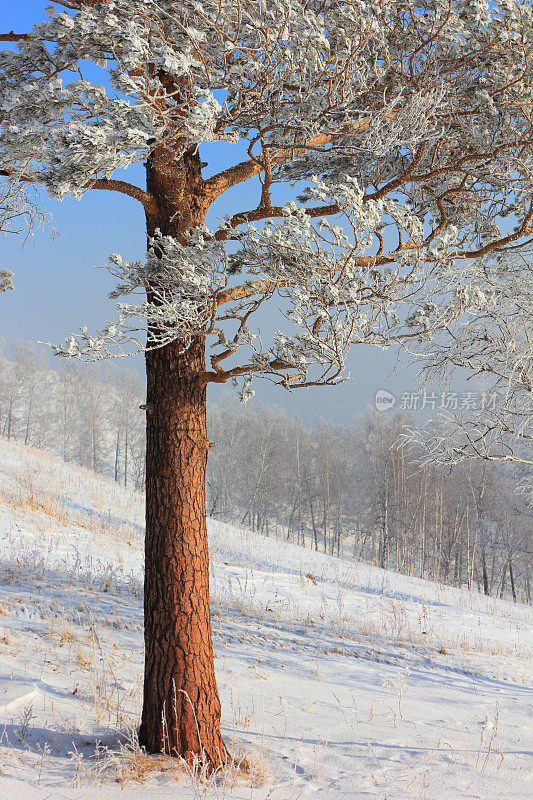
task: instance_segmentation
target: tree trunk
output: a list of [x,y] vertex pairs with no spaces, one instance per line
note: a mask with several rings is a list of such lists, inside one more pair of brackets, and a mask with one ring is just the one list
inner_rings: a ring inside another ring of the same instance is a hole
[[312,524],[314,536],[314,541],[315,551],[318,552],[318,537],[313,506],[312,499],[310,492],[309,493],[309,504]]
[[[176,341],[146,353],[147,389],[145,587],[144,598],[145,628],[145,668],[143,709],[139,737],[140,744],[150,753],[162,752],[191,760],[195,757],[215,768],[229,760],[220,729],[221,707],[215,678],[209,598],[209,565],[206,516],[206,468],[208,449],[206,421],[205,338],[198,335],[187,343]],[[158,228],[163,235],[181,236],[204,220],[206,208],[199,153],[190,150],[177,162],[162,148],[147,161],[147,188],[157,202],[157,213],[147,218],[147,233],[151,238]]]
[[490,596],[490,588],[487,569],[485,549],[483,547],[481,556],[482,566],[482,573],[484,593],[485,595]]
[[124,487],[127,487],[128,465],[128,430],[127,427],[125,432],[124,455]]
[[512,592],[512,594],[514,602],[518,601],[517,600],[516,588],[515,583],[513,570],[512,565],[512,561],[510,557],[509,562],[509,574]]
[[147,384],[146,555],[145,594],[145,661],[144,702],[139,741],[150,753],[162,752],[187,758],[196,755],[216,766],[228,758],[220,731],[221,710],[214,669],[209,598],[209,568],[205,500],[205,478],[208,444],[206,429],[206,388],[199,378],[205,367],[204,341],[197,338],[184,353],[180,353],[177,341],[146,354]]
[[115,457],[114,478],[115,482],[119,482],[119,459],[120,437],[120,432],[117,432],[116,446],[115,453]]

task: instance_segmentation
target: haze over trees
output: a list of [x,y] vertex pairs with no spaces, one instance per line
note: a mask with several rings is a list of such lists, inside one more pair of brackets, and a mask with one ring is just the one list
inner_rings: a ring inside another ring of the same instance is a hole
[[[469,461],[453,466],[424,463],[424,447],[400,440],[413,427],[414,420],[408,412],[378,412],[370,409],[349,427],[323,421],[311,426],[277,408],[254,401],[244,405],[230,394],[208,405],[208,436],[217,445],[211,450],[207,471],[207,510],[209,516],[305,547],[436,581],[531,603],[530,572],[531,567],[530,508],[527,497],[515,490],[521,479],[521,465]],[[49,367],[41,352],[18,342],[0,360],[0,433],[6,437],[43,449],[140,491],[144,490],[145,462],[144,414],[139,408],[145,397],[139,373],[110,364],[85,366],[61,361]]]
[[[149,249],[145,260],[130,264],[114,253],[107,267],[119,280],[114,296],[142,295],[118,306],[118,317],[93,336],[85,329],[55,349],[62,356],[99,359],[145,350],[147,375],[145,678],[140,740],[149,752],[164,751],[218,765],[228,757],[220,732],[220,704],[214,676],[209,606],[205,487],[207,454],[206,389],[209,383],[236,382],[244,399],[251,394],[251,379],[258,374],[291,389],[340,381],[349,347],[356,343],[417,345],[452,324],[479,295],[465,266],[525,242],[533,217],[531,169],[531,5],[517,0],[429,0],[415,6],[398,0],[367,3],[356,0],[260,0],[242,3],[231,0],[65,0],[59,3],[75,13],[53,11],[30,32],[0,35],[7,46],[0,56],[0,172],[11,185],[34,184],[59,199],[93,190],[115,191],[143,204]],[[255,181],[258,204],[227,217],[222,197],[246,181]],[[285,326],[267,343],[254,329],[254,314],[270,302]],[[204,162],[202,144],[234,143],[235,160],[228,166]],[[380,499],[384,531],[388,530],[389,501],[378,470],[367,477]],[[137,162],[146,165],[146,187],[123,181],[122,170]],[[211,208],[220,209],[220,225],[211,231],[204,223]],[[324,542],[335,524],[325,501]],[[379,561],[390,558],[390,541],[384,532]],[[98,419],[100,398],[94,395],[88,418]],[[331,489],[330,456],[326,456],[325,485]],[[96,462],[99,446],[95,433],[90,445]]]

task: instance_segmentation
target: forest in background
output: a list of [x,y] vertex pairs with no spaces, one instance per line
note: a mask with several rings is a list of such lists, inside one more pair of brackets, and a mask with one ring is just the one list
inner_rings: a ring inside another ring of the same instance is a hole
[[[211,446],[208,464],[208,515],[272,536],[280,537],[304,547],[359,560],[403,573],[530,603],[531,512],[525,497],[516,491],[520,467],[471,460],[453,467],[424,464],[415,444],[401,444],[400,436],[415,424],[408,412],[380,412],[370,408],[348,427],[321,420],[312,426],[278,408],[255,401],[245,404],[229,393],[207,407]],[[46,352],[21,341],[0,352],[0,434],[43,450],[141,491],[144,485],[145,428],[143,379],[136,370],[119,368],[114,361],[90,366],[67,360],[55,360],[52,368]]]

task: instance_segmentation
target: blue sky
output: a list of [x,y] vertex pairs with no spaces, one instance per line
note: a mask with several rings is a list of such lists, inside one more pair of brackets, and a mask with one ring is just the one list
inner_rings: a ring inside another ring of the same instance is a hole
[[[111,252],[119,252],[126,258],[140,258],[145,250],[144,215],[140,203],[112,192],[89,192],[81,201],[68,199],[60,203],[46,199],[46,206],[51,212],[58,235],[52,238],[49,231],[41,232],[21,250],[21,240],[13,236],[0,240],[0,264],[14,270],[16,291],[2,298],[0,309],[0,336],[10,343],[18,339],[60,342],[72,330],[77,330],[83,323],[93,330],[101,326],[105,316],[113,317],[114,308],[106,296],[115,283],[105,270],[92,268],[104,263]],[[310,421],[322,417],[346,424],[373,402],[377,389],[386,389],[397,395],[414,389],[415,373],[404,356],[397,357],[397,353],[357,345],[351,352],[348,368],[354,379],[334,388],[312,388],[289,393],[262,380],[255,381],[256,396],[265,401],[278,404]],[[42,19],[49,0],[27,0],[23,3],[8,3],[2,0],[1,30],[23,32]],[[217,210],[218,214],[230,213],[257,205],[256,187],[246,185],[231,194]],[[212,145],[202,155],[210,164],[209,170],[215,172],[223,168],[235,155],[234,147],[227,145]],[[142,168],[128,170],[128,180],[143,185]],[[142,357],[123,361],[124,366],[143,368]],[[212,397],[222,390],[218,387],[212,387]],[[268,322],[270,326],[277,327],[273,316]]]

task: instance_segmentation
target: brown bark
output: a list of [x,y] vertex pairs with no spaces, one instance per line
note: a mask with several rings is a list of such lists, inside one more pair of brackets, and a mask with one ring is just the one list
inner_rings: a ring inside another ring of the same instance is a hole
[[[184,342],[176,341],[146,353],[147,397],[145,593],[145,669],[143,709],[138,741],[151,753],[162,752],[190,759],[196,757],[215,768],[228,759],[220,729],[221,707],[215,678],[209,598],[209,566],[206,517],[205,477],[208,448],[206,426],[205,341],[199,335],[184,347]],[[157,214],[147,218],[149,236],[159,227],[162,233],[178,236],[202,220],[205,213],[199,159],[191,153],[174,166],[163,152],[153,156],[148,163],[148,189],[157,200]]]

